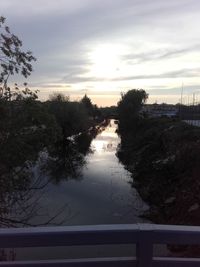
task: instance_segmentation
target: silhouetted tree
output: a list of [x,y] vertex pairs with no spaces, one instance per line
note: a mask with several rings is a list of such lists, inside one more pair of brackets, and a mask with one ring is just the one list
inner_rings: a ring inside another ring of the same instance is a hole
[[90,116],[93,116],[93,112],[94,108],[93,110],[93,105],[90,98],[85,94],[85,95],[81,100],[80,102],[83,104],[87,111]]
[[65,96],[64,94],[60,93],[55,93],[55,92],[49,96],[49,100],[51,101],[58,102],[66,102],[70,100],[69,96]]
[[86,111],[83,105],[78,102],[70,102],[68,96],[67,98],[61,94],[54,94],[54,97],[50,97],[50,101],[48,103],[49,110],[55,117],[58,124],[61,128],[62,130],[62,134],[64,139],[74,134],[76,134],[87,129],[88,121],[88,116]]
[[22,42],[17,36],[12,33],[11,34],[10,28],[6,25],[5,24],[5,18],[1,16],[0,19],[0,97],[4,96],[9,97],[10,95],[10,89],[7,84],[8,83],[8,79],[10,75],[14,75],[15,73],[19,73],[26,78],[31,74],[32,70],[32,66],[31,62],[36,60],[36,59],[32,54],[32,52],[28,51],[24,52],[22,49]]
[[138,117],[140,111],[143,105],[146,101],[148,97],[148,95],[144,90],[140,89],[141,90],[133,89],[124,94],[122,92],[121,96],[121,100],[118,103],[118,113],[120,122],[120,126],[125,128],[132,127],[132,126]]

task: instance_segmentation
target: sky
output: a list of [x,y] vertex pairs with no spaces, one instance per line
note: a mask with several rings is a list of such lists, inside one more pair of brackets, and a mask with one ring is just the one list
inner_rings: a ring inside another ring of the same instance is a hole
[[[0,15],[6,17],[6,23],[11,29],[23,42],[24,49],[31,50],[37,59],[33,66],[34,71],[27,81],[31,89],[40,89],[39,96],[41,100],[45,100],[54,92],[60,92],[69,96],[73,99],[78,100],[86,93],[98,106],[107,106],[116,104],[120,97],[121,92],[125,92],[131,89],[145,89],[149,95],[148,103],[175,103],[180,102],[180,96],[183,85],[183,102],[191,102],[194,95],[196,100],[200,100],[200,1],[195,0],[74,0],[0,0]],[[10,82],[24,83],[24,79],[19,76],[14,76]]]

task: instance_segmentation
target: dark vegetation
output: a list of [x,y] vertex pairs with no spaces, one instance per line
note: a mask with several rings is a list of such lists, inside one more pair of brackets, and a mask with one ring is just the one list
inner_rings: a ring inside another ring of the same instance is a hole
[[111,119],[118,119],[118,115],[117,108],[116,106],[111,106],[109,107],[101,107],[100,109],[101,115],[104,117],[102,118]]
[[[10,86],[9,77],[15,74],[20,74],[26,78],[32,73],[32,63],[36,60],[30,51],[24,52],[21,40],[13,34],[5,24],[5,19],[0,16],[0,149],[0,226],[30,225],[31,218],[37,215],[37,200],[36,191],[45,187],[49,181],[57,183],[64,179],[81,177],[81,171],[92,140],[101,128],[95,126],[110,118],[119,119],[119,133],[121,137],[121,145],[118,151],[118,157],[133,175],[132,186],[136,187],[141,195],[151,206],[151,210],[146,216],[155,222],[177,224],[199,224],[200,199],[199,194],[200,184],[199,180],[200,170],[200,128],[190,126],[177,119],[165,118],[152,118],[144,117],[140,111],[148,97],[144,90],[132,90],[122,95],[117,107],[99,108],[91,102],[90,98],[86,95],[79,101],[70,101],[70,97],[60,94],[52,94],[47,102],[40,102],[37,98],[37,91],[30,90],[25,82],[23,90],[19,88],[17,84]],[[35,176],[32,166],[38,163],[42,153],[46,155],[39,170],[39,175]],[[44,178],[43,171],[48,174],[49,180]],[[56,216],[43,224],[50,224]]]
[[145,216],[157,223],[170,224],[180,224],[199,225],[200,221],[199,210],[200,212],[200,198],[199,193],[200,187],[200,183],[199,179],[200,175],[200,128],[194,127],[186,124],[178,119],[166,118],[144,118],[139,112],[147,97],[146,93],[142,90],[132,90],[123,96],[118,105],[119,119],[119,132],[121,136],[121,145],[118,151],[118,157],[132,174],[132,186],[136,187],[144,200],[150,204],[151,209]]
[[[10,226],[23,225],[30,225],[30,219],[37,215],[37,197],[35,196],[38,189],[43,189],[50,181],[44,178],[43,171],[47,173],[50,180],[57,183],[62,179],[75,178],[81,173],[81,168],[85,163],[84,157],[89,151],[90,143],[99,130],[94,127],[105,119],[97,106],[92,104],[90,99],[85,95],[80,102],[73,102],[67,97],[61,94],[53,94],[47,102],[40,102],[37,98],[37,91],[33,91],[28,88],[26,83],[24,83],[24,88],[20,89],[17,84],[10,86],[9,77],[15,74],[21,74],[25,79],[32,73],[32,63],[36,60],[30,51],[24,52],[21,40],[11,32],[9,28],[5,25],[5,18],[0,17],[0,127],[0,181],[1,185],[0,192],[0,225]],[[35,177],[33,165],[37,164],[41,153],[46,154],[43,164],[40,169],[40,174]],[[54,218],[51,220],[42,224],[47,224],[52,222]]]

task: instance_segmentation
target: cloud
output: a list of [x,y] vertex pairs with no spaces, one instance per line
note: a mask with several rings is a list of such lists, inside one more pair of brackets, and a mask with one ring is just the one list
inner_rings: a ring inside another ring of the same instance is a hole
[[172,48],[158,49],[141,53],[132,53],[122,56],[122,60],[129,64],[139,64],[148,62],[152,61],[167,60],[172,58],[176,58],[182,56],[184,56],[190,53],[193,53],[200,52],[200,44],[196,44],[189,47],[184,47],[177,49],[175,46],[172,50]]
[[156,79],[177,78],[182,78],[186,77],[188,78],[199,77],[200,75],[200,69],[179,69],[181,70],[172,71],[170,72],[146,75],[136,75],[131,76],[119,77],[112,79],[114,81],[131,80],[152,79]]
[[39,88],[39,87],[43,89],[47,89],[52,88],[52,89],[59,88],[63,88],[61,89],[66,88],[70,88],[73,86],[71,85],[67,84],[63,85],[54,83],[56,84],[50,84],[46,83],[48,84],[36,83],[32,83],[28,85],[33,88]]
[[[182,90],[182,86],[180,85],[179,87],[169,88],[161,88],[152,89],[146,90],[152,95],[178,95],[180,96]],[[200,93],[200,84],[198,85],[192,85],[188,84],[188,85],[183,86],[183,94],[184,96],[188,95],[192,95],[194,93]]]
[[[193,79],[193,83],[198,84],[200,65],[198,61],[200,46],[199,42],[200,28],[198,27],[200,12],[200,2],[196,0],[176,0],[170,1],[156,0],[152,1],[146,0],[75,0],[71,1],[61,0],[54,1],[44,0],[0,0],[0,10],[5,17],[13,32],[17,34],[23,41],[25,48],[30,49],[38,59],[34,67],[35,71],[28,81],[30,84],[37,85],[43,88],[62,88],[64,83],[70,86],[82,83],[83,88],[91,83],[95,92],[104,82],[113,83],[118,91],[117,82],[125,82],[125,87],[132,87],[132,81],[149,80],[155,79],[155,86],[166,86],[166,79],[183,78]],[[120,56],[121,64],[118,73],[119,77],[109,78],[107,76],[99,78],[89,73],[92,66],[88,55],[97,45],[106,43],[124,45],[125,49]],[[173,66],[166,67],[166,61],[173,60]],[[134,67],[142,66],[136,73]],[[122,74],[120,68],[125,69]],[[14,77],[22,81],[21,77]],[[148,63],[148,68],[145,68],[145,64]],[[187,56],[187,61],[182,59]],[[133,66],[133,70],[129,69]]]

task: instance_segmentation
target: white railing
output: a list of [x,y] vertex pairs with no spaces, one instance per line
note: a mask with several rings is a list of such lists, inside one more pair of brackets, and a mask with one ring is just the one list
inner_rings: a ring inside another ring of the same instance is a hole
[[186,267],[200,266],[200,259],[196,258],[168,258],[154,257],[153,252],[153,244],[169,244],[200,245],[200,227],[188,226],[175,226],[147,224],[137,224],[135,225],[110,225],[88,226],[52,227],[13,229],[0,229],[0,248],[48,247],[69,246],[103,245],[114,244],[136,244],[137,252],[137,257],[100,258],[53,260],[0,262],[0,267],[16,266],[41,267],[47,266],[56,267],[78,267],[101,267],[99,266],[108,267],[135,267],[173,267],[177,266]]

